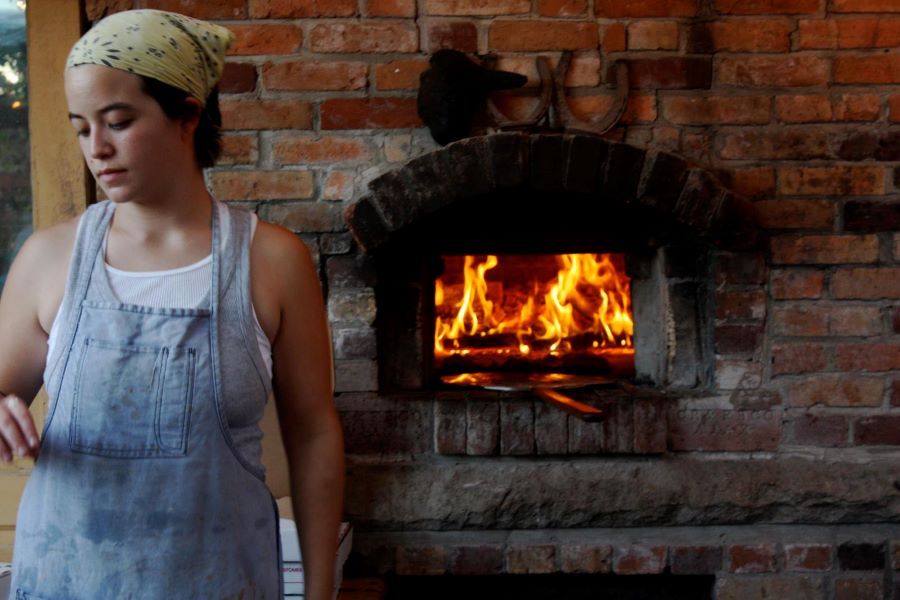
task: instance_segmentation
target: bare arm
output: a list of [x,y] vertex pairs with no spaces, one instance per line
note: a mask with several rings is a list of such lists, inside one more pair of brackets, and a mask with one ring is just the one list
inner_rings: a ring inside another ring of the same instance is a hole
[[74,223],[67,224],[35,233],[26,242],[13,263],[0,298],[0,399],[0,461],[9,462],[14,454],[35,457],[39,446],[38,435],[28,407],[41,387],[47,352],[47,334],[41,321],[51,319],[58,308],[64,286],[65,272],[71,252]]
[[281,299],[278,329],[273,344],[273,382],[284,444],[288,460],[293,508],[297,521],[304,565],[306,597],[310,600],[324,600],[332,598],[338,528],[342,511],[344,468],[342,431],[333,402],[331,348],[322,293],[309,252],[301,240],[288,231],[261,223],[259,232],[264,254],[272,257],[264,263],[278,268],[278,276],[266,278],[275,283],[275,296]]

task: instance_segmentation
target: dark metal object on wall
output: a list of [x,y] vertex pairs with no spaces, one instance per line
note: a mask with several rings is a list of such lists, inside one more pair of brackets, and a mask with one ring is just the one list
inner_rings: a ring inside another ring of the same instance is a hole
[[516,73],[492,70],[474,62],[463,53],[455,50],[443,49],[434,53],[429,61],[431,67],[420,75],[420,86],[417,101],[418,114],[429,129],[434,140],[443,145],[469,136],[476,113],[481,108],[491,92],[499,90],[520,87],[527,82],[527,77]]

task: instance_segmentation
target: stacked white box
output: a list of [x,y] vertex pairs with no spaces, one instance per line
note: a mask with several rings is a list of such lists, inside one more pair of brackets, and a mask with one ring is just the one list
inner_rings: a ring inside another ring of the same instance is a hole
[[[284,592],[286,597],[295,598],[304,598],[304,573],[298,535],[295,522],[290,519],[282,518],[279,520],[282,552]],[[338,547],[335,566],[335,587],[334,596],[336,597],[342,579],[343,565],[349,555],[352,545],[352,528],[349,523],[345,522],[340,524]]]

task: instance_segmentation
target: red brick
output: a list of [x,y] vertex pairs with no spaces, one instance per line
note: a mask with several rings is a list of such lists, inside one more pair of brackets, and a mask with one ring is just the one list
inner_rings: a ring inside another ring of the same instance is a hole
[[396,23],[386,23],[378,21],[364,21],[360,22],[332,23],[321,23],[314,26],[310,33],[310,48],[313,52],[332,53],[366,53],[415,52],[419,50],[418,37],[418,30],[413,24],[404,22]]
[[802,160],[823,159],[832,158],[831,144],[834,137],[817,128],[787,127],[778,126],[762,128],[742,128],[734,132],[723,135],[719,154],[723,159],[754,160]]
[[366,0],[364,7],[364,15],[370,17],[416,17],[416,4],[415,0]]
[[556,17],[569,17],[586,16],[588,7],[588,0],[538,0],[538,12],[541,16]]
[[210,185],[213,196],[221,200],[266,200],[311,198],[314,192],[312,173],[307,171],[214,171],[210,173]]
[[884,393],[884,381],[877,378],[869,378],[846,376],[819,375],[806,377],[801,381],[792,382],[787,386],[786,397],[788,405],[796,407],[805,407],[817,405],[853,407],[864,406],[876,407],[882,404]]
[[310,129],[312,125],[312,112],[311,105],[307,102],[276,100],[223,100],[220,105],[224,130],[260,129]]
[[782,264],[830,264],[875,262],[878,258],[879,240],[877,235],[784,235],[771,238],[772,262]]
[[715,0],[715,6],[718,11],[724,14],[740,14],[744,15],[755,14],[795,14],[814,13],[820,10],[823,0]]
[[837,578],[834,583],[834,600],[883,600],[884,596],[882,579],[884,578],[880,576],[878,578],[870,577],[861,578],[857,577],[849,578]]
[[742,452],[761,451],[773,451],[778,449],[782,433],[782,420],[780,410],[710,410],[672,410],[669,415],[669,444],[672,451]]
[[758,56],[742,57],[725,57],[718,64],[716,82],[725,85],[779,87],[797,87],[820,86],[828,83],[830,71],[830,64],[828,60],[817,56],[788,55],[767,57]]
[[891,95],[889,98],[889,108],[890,118],[892,122],[900,122],[900,95]]
[[836,166],[834,167],[782,167],[778,169],[778,192],[785,195],[884,195],[886,174],[883,167],[873,166]]
[[679,31],[678,24],[673,21],[649,21],[643,20],[630,23],[627,28],[627,42],[629,50],[677,50],[679,45]]
[[778,119],[784,122],[791,123],[824,122],[830,122],[833,117],[833,110],[830,98],[823,95],[787,95],[776,97],[776,114]]
[[425,0],[425,13],[429,15],[456,15],[479,16],[492,16],[529,13],[531,9],[531,0]]
[[818,447],[843,447],[847,445],[849,440],[849,421],[846,415],[825,415],[803,414],[794,419],[792,424],[795,443],[803,445]]
[[666,546],[650,546],[633,544],[628,546],[616,548],[614,552],[614,572],[621,575],[638,574],[661,574],[665,568],[667,550]]
[[762,200],[754,203],[757,221],[759,225],[766,229],[804,229],[833,230],[835,206],[833,202],[826,200],[787,199],[789,200]]
[[590,49],[596,48],[598,41],[598,29],[595,22],[534,21],[500,21],[493,22],[489,30],[489,45],[492,50],[509,51],[530,51]]
[[301,27],[295,25],[279,24],[256,24],[252,25],[229,25],[229,29],[236,35],[235,43],[229,48],[229,54],[241,55],[288,54],[296,52],[301,46],[303,39],[303,31]]
[[626,49],[626,31],[623,23],[612,23],[602,29],[602,47],[604,52],[608,53],[621,52]]
[[673,89],[690,89],[709,88],[711,84],[712,72],[712,65],[707,57],[661,57],[660,58],[634,59],[628,59],[630,84],[632,88]]
[[876,306],[860,306],[832,306],[828,308],[829,328],[829,334],[833,336],[875,336],[880,334],[882,329],[880,308]]
[[790,21],[769,19],[761,20],[743,19],[725,19],[712,22],[709,26],[709,35],[712,41],[713,47],[716,51],[745,52],[789,52],[791,43],[790,37],[794,27]]
[[478,546],[458,546],[451,551],[450,560],[450,572],[455,575],[495,575],[502,572],[503,558],[503,547],[498,544],[485,544]]
[[836,12],[900,12],[900,6],[892,0],[834,0],[831,7],[831,11]]
[[776,548],[774,544],[756,544],[754,545],[732,545],[728,547],[729,567],[729,572],[742,574],[759,573],[768,573],[776,571]]
[[429,66],[427,60],[415,59],[398,60],[376,65],[375,70],[376,87],[380,90],[418,89],[420,76]]
[[365,89],[368,79],[368,63],[353,62],[310,61],[305,60],[274,63],[267,63],[262,70],[262,77],[265,88],[269,90],[308,91],[340,91]]
[[325,100],[321,107],[321,115],[322,129],[335,129],[410,128],[421,127],[421,122],[418,116],[415,98],[380,98],[346,98]]
[[354,194],[355,172],[351,171],[342,171],[338,170],[328,172],[325,177],[322,189],[322,199],[326,200],[345,201],[351,200]]
[[880,17],[862,17],[858,18],[849,18],[838,20],[838,47],[842,49],[855,48],[865,49],[880,48],[892,48],[900,45],[900,19]]
[[716,319],[761,319],[765,317],[766,311],[766,293],[762,290],[755,290],[751,291],[718,291],[716,295]]
[[510,545],[506,549],[506,574],[546,574],[555,572],[555,564],[556,548],[553,544],[535,545]]
[[891,388],[891,406],[900,406],[900,380],[893,380]]
[[222,78],[219,83],[219,89],[221,93],[242,93],[253,92],[256,87],[257,74],[255,65],[248,63],[235,63],[229,62],[225,64]]
[[258,159],[258,142],[256,136],[240,135],[224,135],[222,138],[222,153],[217,162],[220,165],[249,164],[254,164]]
[[814,372],[827,370],[828,358],[824,345],[818,344],[797,343],[799,344],[775,344],[772,348],[772,376],[786,374]]
[[397,575],[408,576],[444,575],[446,571],[446,551],[444,547],[436,545],[428,546],[401,546],[396,549],[396,569]]
[[612,546],[588,544],[561,544],[558,551],[561,573],[610,573],[612,565]]
[[799,22],[798,35],[798,49],[830,49],[837,48],[838,26],[836,20],[826,19],[814,19],[812,20],[802,19]]
[[782,271],[772,271],[771,290],[774,299],[813,299],[820,298],[824,290],[824,273],[820,271],[806,271],[784,270]]
[[365,139],[359,138],[306,135],[286,135],[278,137],[273,144],[273,158],[277,164],[331,164],[370,159],[372,154]]
[[789,571],[827,571],[831,569],[833,560],[832,553],[832,546],[829,544],[785,544],[784,548],[785,552],[785,569]]
[[900,267],[884,267],[880,268],[850,268],[837,270],[832,278],[832,294],[834,298],[849,299],[878,299],[882,298],[895,299],[900,298]]
[[877,372],[900,369],[900,343],[872,343],[870,344],[843,344],[836,347],[835,354],[837,368],[843,371]]
[[[615,103],[614,97],[610,95],[594,95],[586,96],[569,97],[567,101],[574,114],[580,118],[587,120],[594,118],[600,118],[608,113]],[[654,96],[631,94],[626,103],[626,107],[620,122],[624,124],[641,123],[650,123],[656,121],[657,113]],[[533,106],[529,102],[529,107]]]
[[239,19],[246,18],[247,14],[245,0],[222,0],[215,2],[211,2],[204,0],[143,0],[139,8],[148,8],[173,12],[200,19]]
[[900,446],[900,415],[876,415],[857,419],[853,429],[853,439],[857,444],[866,446],[883,445]]
[[873,121],[878,119],[881,111],[881,98],[875,94],[841,94],[834,98],[834,119],[838,121]]
[[92,23],[97,21],[108,15],[135,8],[133,0],[86,0],[84,4],[84,12],[88,21]]
[[825,336],[828,332],[828,315],[825,307],[805,305],[801,306],[780,306],[776,304],[772,312],[772,333],[776,335],[805,337],[814,336]]
[[747,167],[735,168],[732,172],[732,188],[735,193],[745,196],[750,197],[772,195],[775,191],[775,172],[773,168],[768,166],[764,167]]
[[721,546],[677,546],[670,549],[671,559],[671,572],[675,575],[712,575],[718,573],[722,568],[723,550]]
[[726,324],[717,325],[714,332],[715,346],[717,352],[724,355],[745,355],[752,354],[758,351],[762,338],[763,333],[761,325],[756,323],[746,324]]
[[280,18],[325,17],[348,17],[357,15],[357,0],[250,0],[250,16],[257,19]]
[[428,51],[432,53],[445,48],[458,50],[462,52],[473,53],[477,51],[478,43],[478,34],[475,24],[468,22],[440,22],[427,24],[426,47]]
[[834,58],[834,84],[885,84],[900,83],[900,55],[888,54],[879,54],[877,55],[853,56],[845,56],[839,55]]
[[662,98],[663,115],[669,122],[682,125],[739,124],[764,124],[769,122],[771,111],[769,98],[761,96],[667,96]]
[[609,18],[648,17],[692,17],[697,15],[698,9],[698,0],[630,0],[626,2],[619,0],[595,0],[595,16]]

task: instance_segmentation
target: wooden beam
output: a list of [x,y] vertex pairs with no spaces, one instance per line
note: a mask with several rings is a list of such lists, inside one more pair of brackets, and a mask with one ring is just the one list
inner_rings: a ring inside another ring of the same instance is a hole
[[43,228],[80,214],[88,203],[89,181],[76,137],[67,117],[68,112],[63,87],[63,70],[68,51],[82,34],[83,22],[82,3],[69,0],[40,0],[27,2],[26,18],[28,59],[29,132],[31,151],[31,176],[33,200],[33,222],[36,229]]

